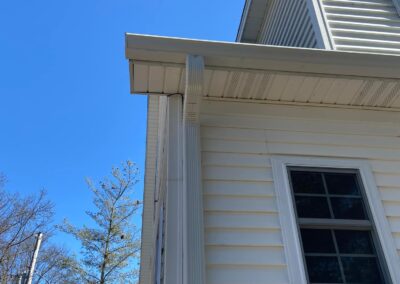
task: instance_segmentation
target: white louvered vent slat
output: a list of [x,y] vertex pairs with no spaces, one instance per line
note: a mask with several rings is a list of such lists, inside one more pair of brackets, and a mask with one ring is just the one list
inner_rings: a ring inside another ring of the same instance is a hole
[[400,17],[396,9],[392,0],[322,0],[323,7],[327,20],[330,32],[333,38],[336,50],[363,52],[389,54],[400,54]]

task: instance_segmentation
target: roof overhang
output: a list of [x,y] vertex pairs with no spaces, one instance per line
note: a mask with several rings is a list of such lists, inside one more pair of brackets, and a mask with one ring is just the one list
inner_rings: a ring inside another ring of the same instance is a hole
[[246,0],[242,14],[240,23],[236,39],[237,42],[254,43],[258,41],[259,34],[262,28],[263,23],[265,22],[265,18],[269,9],[271,2],[270,0]]
[[323,50],[222,42],[127,34],[126,39],[126,56],[130,61],[131,92],[145,94],[183,94],[185,79],[185,61],[188,54],[204,56],[205,68],[204,97],[225,98],[280,101],[323,104],[386,108],[400,108],[400,56],[356,53]]

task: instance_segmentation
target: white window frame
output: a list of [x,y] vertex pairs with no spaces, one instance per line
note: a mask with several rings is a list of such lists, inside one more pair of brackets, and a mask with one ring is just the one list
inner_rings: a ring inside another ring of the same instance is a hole
[[364,160],[347,159],[314,158],[300,157],[276,156],[271,159],[275,189],[277,200],[282,233],[290,283],[306,284],[307,280],[301,244],[297,227],[297,221],[295,213],[288,173],[288,167],[302,167],[325,168],[350,169],[358,171],[363,184],[373,220],[375,224],[376,231],[386,262],[389,274],[393,283],[400,283],[400,261],[387,217],[384,210],[376,183],[369,162]]

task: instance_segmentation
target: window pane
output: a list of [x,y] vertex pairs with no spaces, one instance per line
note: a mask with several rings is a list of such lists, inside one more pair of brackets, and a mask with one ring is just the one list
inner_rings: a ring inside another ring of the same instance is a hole
[[363,220],[367,219],[364,211],[363,204],[361,198],[338,198],[334,197],[336,198],[331,198],[332,209],[334,214],[334,218],[337,219],[344,219]]
[[[310,171],[306,168],[290,168],[290,177],[296,209],[297,217],[301,218],[300,227],[300,232],[306,266],[310,283],[318,284],[325,283],[385,283],[386,269],[380,262],[378,250],[379,244],[374,243],[373,230],[364,230],[356,226],[364,224],[355,220],[369,220],[367,208],[368,202],[363,199],[362,188],[356,172],[342,171],[335,172],[325,169]],[[354,223],[354,227],[348,227]]]
[[320,193],[324,194],[325,193],[321,173],[316,172],[298,171],[291,171],[291,176],[293,187],[294,192],[297,193]]
[[327,201],[327,198],[323,197],[310,197],[296,196],[295,199],[298,217],[303,218],[331,218]]
[[335,253],[335,249],[331,232],[330,230],[312,229],[301,229],[301,235],[303,247],[305,253]]
[[347,283],[373,283],[375,284],[384,283],[378,265],[376,257],[342,257],[341,259],[343,266],[345,278]]
[[307,256],[306,259],[308,273],[310,282],[313,283],[343,283],[340,271],[339,263],[337,257],[327,257],[311,256]]
[[355,174],[343,173],[325,173],[325,178],[328,189],[329,194],[353,195],[360,195],[359,188],[357,182],[356,176]]
[[363,254],[374,254],[374,249],[373,247],[371,235],[369,231],[335,230],[335,235],[340,253]]

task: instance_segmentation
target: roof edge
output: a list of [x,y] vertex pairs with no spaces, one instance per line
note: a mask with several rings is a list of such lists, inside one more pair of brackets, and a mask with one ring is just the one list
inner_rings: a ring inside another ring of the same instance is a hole
[[265,23],[265,20],[269,12],[271,5],[271,0],[246,0],[244,6],[236,38],[236,42],[258,43],[261,32]]
[[349,52],[315,49],[274,46],[254,44],[239,43],[199,40],[135,34],[126,34],[126,57],[131,60],[150,61],[161,63],[184,64],[188,53],[204,56],[206,66],[241,68],[260,70],[269,70],[319,74],[370,77],[381,78],[400,79],[400,56],[365,53]]
[[244,29],[248,15],[249,10],[251,5],[252,0],[246,0],[244,6],[242,13],[241,18],[238,29],[236,37],[236,42],[241,42],[241,40],[243,36]]

